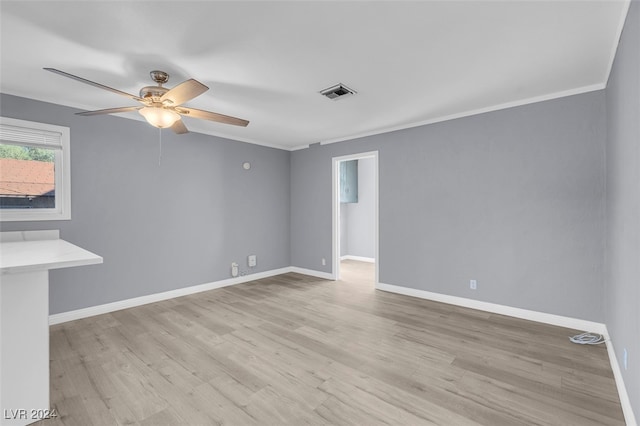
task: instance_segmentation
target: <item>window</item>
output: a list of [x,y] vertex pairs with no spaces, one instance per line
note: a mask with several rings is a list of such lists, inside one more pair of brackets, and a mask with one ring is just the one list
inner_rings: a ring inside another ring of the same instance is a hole
[[340,162],[340,203],[358,203],[358,159],[354,160],[346,160]]
[[66,127],[2,117],[0,117],[0,221],[66,220],[70,219],[70,129]]

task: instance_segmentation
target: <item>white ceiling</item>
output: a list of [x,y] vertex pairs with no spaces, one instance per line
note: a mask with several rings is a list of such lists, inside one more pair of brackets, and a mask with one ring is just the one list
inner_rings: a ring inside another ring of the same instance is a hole
[[[44,71],[42,67],[53,67],[136,95],[141,87],[153,84],[147,72],[157,68],[171,74],[168,88],[192,77],[211,87],[209,91],[185,105],[250,120],[246,128],[186,118],[184,123],[193,131],[293,150],[317,142],[327,143],[603,88],[606,83],[628,7],[628,1],[486,1],[372,2],[298,1],[280,2],[132,1],[36,2],[24,1],[1,1],[0,92],[90,110],[133,105],[135,101]],[[333,102],[317,92],[340,82],[357,91],[357,95]],[[142,120],[134,111],[121,116]]]

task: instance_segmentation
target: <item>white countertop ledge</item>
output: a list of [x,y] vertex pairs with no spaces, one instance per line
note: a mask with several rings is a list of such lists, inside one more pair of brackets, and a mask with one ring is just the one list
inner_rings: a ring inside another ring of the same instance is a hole
[[45,239],[41,240],[29,240],[0,242],[0,274],[11,274],[63,268],[103,263],[103,258],[97,255],[61,239]]

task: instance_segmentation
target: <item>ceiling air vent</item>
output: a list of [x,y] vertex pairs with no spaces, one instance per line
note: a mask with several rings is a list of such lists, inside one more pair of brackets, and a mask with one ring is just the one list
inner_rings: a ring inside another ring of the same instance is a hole
[[324,90],[319,93],[330,99],[335,100],[341,99],[356,94],[357,92],[351,89],[340,83]]

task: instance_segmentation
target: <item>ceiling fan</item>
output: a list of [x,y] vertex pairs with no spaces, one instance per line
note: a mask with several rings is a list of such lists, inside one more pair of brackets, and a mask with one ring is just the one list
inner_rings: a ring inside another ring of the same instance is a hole
[[169,76],[166,72],[155,70],[150,72],[151,79],[156,82],[158,86],[148,86],[141,88],[139,97],[53,68],[43,68],[45,70],[121,95],[141,103],[141,106],[129,106],[82,112],[76,114],[86,116],[137,111],[153,126],[160,128],[171,128],[175,133],[180,134],[189,133],[180,116],[190,117],[228,124],[246,127],[249,121],[213,112],[180,106],[184,103],[200,95],[210,88],[193,79],[189,79],[170,89],[162,86],[169,81]]

